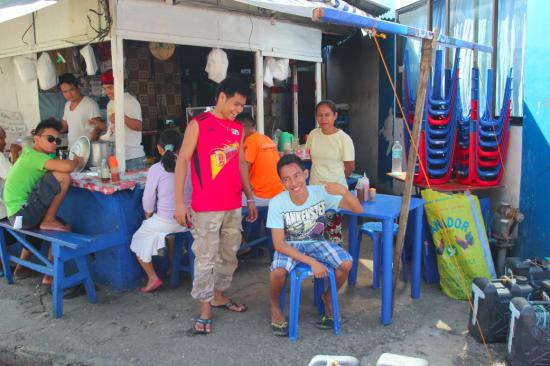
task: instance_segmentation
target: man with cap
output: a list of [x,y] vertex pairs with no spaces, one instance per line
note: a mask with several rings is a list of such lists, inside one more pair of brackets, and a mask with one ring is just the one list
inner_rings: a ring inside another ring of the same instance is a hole
[[[124,94],[124,110],[125,140],[125,147],[126,169],[131,170],[137,170],[146,168],[146,159],[144,150],[142,144],[142,120],[141,107],[139,101],[133,96],[126,91]],[[112,70],[108,70],[101,74],[101,81],[104,93],[109,99],[107,106],[107,114],[108,124],[107,133],[100,138],[103,140],[114,141],[116,132],[115,128],[114,99],[114,79]]]

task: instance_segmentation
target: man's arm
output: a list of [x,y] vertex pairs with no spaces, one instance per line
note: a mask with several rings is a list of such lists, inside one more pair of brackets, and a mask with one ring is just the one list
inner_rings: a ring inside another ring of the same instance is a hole
[[252,222],[257,219],[257,209],[254,202],[254,198],[252,189],[250,184],[249,177],[249,163],[245,160],[244,153],[244,135],[243,135],[239,149],[239,167],[242,184],[244,193],[247,198],[248,216],[247,221]]
[[343,197],[339,204],[339,208],[351,211],[354,213],[363,213],[363,208],[357,197],[356,197],[348,191],[347,187],[344,186],[338,183],[327,182],[323,182],[326,192],[332,195],[339,195]]
[[68,124],[66,120],[62,119],[61,122],[61,128],[60,133],[66,133],[68,130]]
[[184,185],[187,175],[188,168],[190,160],[196,148],[198,139],[199,132],[198,123],[193,119],[186,128],[181,148],[177,159],[174,177],[175,197],[175,209],[174,218],[180,225],[185,226],[190,218],[187,207],[185,206],[184,197]]
[[124,121],[125,125],[129,127],[131,130],[138,131],[142,131],[143,127],[143,124],[141,120],[129,117],[130,116],[125,115],[124,117]]
[[73,160],[68,160],[50,159],[44,164],[44,168],[50,171],[64,173],[69,173],[71,172],[82,164],[83,164],[83,160],[80,156],[75,156]]
[[325,266],[313,258],[307,255],[302,253],[284,241],[284,229],[279,229],[271,228],[272,238],[274,249],[278,252],[300,262],[307,264],[311,267],[315,277],[318,278],[326,277],[328,270]]

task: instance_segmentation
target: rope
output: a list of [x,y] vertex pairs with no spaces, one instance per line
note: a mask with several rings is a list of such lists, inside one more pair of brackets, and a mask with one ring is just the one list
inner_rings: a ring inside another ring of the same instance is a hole
[[[411,143],[418,156],[419,149],[412,135],[412,132],[409,127],[406,114],[405,114],[398,95],[387,65],[376,36],[376,30],[373,24],[371,31],[373,35],[372,39],[373,39],[382,62],[389,82],[391,86],[400,111],[405,120],[405,125],[410,138]],[[477,314],[474,312],[474,308],[469,291],[465,291],[470,309],[474,318],[483,343],[488,360],[490,366],[494,364],[491,352],[485,339],[483,331],[477,318]],[[466,282],[455,255],[450,257],[453,258],[455,266],[461,280],[463,289],[467,289]],[[428,177],[423,165],[422,159],[418,159],[421,171],[427,183],[428,188],[431,189]],[[442,231],[448,243],[452,243],[452,241],[447,230],[443,229]]]

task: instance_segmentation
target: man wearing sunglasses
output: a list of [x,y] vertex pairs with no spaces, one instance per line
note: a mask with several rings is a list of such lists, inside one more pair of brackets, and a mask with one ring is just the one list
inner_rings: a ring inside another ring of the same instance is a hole
[[59,137],[60,125],[55,119],[48,119],[39,123],[33,136],[34,144],[32,148],[25,148],[21,155],[8,174],[5,182],[4,197],[8,216],[13,225],[17,216],[22,216],[22,228],[26,229],[39,226],[42,230],[50,230],[67,231],[68,227],[56,219],[56,213],[67,192],[70,181],[70,173],[84,162],[81,157],[76,157],[72,160],[59,160],[55,158],[56,148],[62,142]]

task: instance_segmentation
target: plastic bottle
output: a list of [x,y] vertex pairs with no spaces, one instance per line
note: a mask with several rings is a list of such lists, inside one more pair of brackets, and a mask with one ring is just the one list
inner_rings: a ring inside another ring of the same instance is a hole
[[281,130],[277,128],[274,133],[273,136],[273,142],[278,146],[279,139],[282,132]]
[[102,182],[109,182],[110,178],[110,172],[106,159],[102,159],[100,167],[100,178]]
[[402,173],[402,166],[403,150],[402,146],[399,141],[400,140],[395,140],[392,146],[391,152],[392,156],[392,169],[391,171],[392,175],[398,175]]
[[111,181],[113,182],[117,182],[120,180],[120,176],[118,168],[118,162],[115,156],[113,155],[112,154],[109,158],[109,164],[111,175]]
[[358,182],[356,186],[357,193],[357,197],[360,202],[364,202],[366,200],[367,196],[366,196],[369,189],[369,180],[364,172],[363,177],[361,177],[358,181]]

